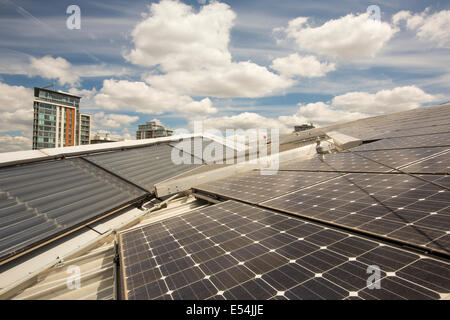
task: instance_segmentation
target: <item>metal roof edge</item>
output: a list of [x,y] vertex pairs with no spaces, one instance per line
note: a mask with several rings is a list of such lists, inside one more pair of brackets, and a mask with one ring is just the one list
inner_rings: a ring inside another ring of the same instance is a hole
[[12,152],[0,153],[0,167],[27,163],[45,160],[49,160],[59,158],[101,152],[113,151],[117,150],[148,146],[160,143],[178,141],[182,139],[192,138],[201,135],[197,134],[185,134],[181,135],[178,135],[166,137],[137,140],[129,140],[116,142],[112,142],[105,144],[93,144],[80,146],[76,146],[57,148],[50,148],[35,150],[20,151]]

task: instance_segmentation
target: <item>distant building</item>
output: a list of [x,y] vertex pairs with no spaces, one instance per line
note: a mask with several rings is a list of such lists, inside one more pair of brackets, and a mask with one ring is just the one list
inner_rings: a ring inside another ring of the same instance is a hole
[[146,123],[146,124],[138,126],[138,130],[136,132],[136,139],[146,139],[151,138],[164,137],[173,135],[173,130],[167,129],[160,125],[155,121],[150,121]]
[[119,140],[112,139],[109,132],[105,131],[99,131],[94,135],[93,135],[91,140],[90,141],[91,144],[95,144],[112,142],[116,142]]
[[294,132],[298,132],[307,130],[315,128],[316,127],[312,124],[314,123],[309,123],[311,124],[305,124],[299,125],[294,127]]
[[80,145],[83,145],[90,144],[90,128],[91,124],[90,119],[90,115],[86,114],[80,114]]
[[85,144],[89,144],[90,134],[90,116],[86,114],[81,114],[79,110],[80,101],[81,97],[69,93],[34,87],[34,100],[33,105],[34,109],[33,136],[32,148],[35,149],[73,146]]

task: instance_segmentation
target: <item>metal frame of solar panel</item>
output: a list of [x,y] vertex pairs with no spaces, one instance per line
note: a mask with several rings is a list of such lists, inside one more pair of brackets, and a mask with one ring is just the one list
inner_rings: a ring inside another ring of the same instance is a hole
[[275,172],[265,172],[262,174],[260,170],[250,171],[250,172],[232,176],[221,180],[212,182],[197,186],[193,189],[209,193],[218,194],[223,197],[240,200],[250,203],[258,203],[298,189],[331,179],[341,174],[330,172],[317,173],[315,172],[281,171]]
[[[346,228],[351,228],[366,233],[444,253],[449,254],[450,249],[448,238],[450,227],[450,192],[445,189],[411,176],[400,174],[355,174],[351,173],[320,184],[302,189],[259,204],[261,206],[291,213],[329,223]],[[450,185],[450,176],[421,175],[421,178],[443,185]]]
[[67,232],[87,222],[137,201],[141,201],[148,194],[142,190],[98,168],[79,158],[44,162],[5,168],[0,169],[0,259],[3,263],[7,259]]
[[[359,299],[442,299],[450,293],[450,265],[445,261],[427,257],[347,233],[329,228],[294,217],[230,200],[130,230],[119,234],[119,247],[123,294],[123,299]],[[372,285],[379,285],[379,289],[368,288],[369,268],[379,268],[381,279]]]

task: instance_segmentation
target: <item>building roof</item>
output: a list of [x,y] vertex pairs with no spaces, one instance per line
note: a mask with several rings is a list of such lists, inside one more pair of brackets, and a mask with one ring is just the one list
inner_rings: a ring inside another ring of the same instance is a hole
[[[0,228],[1,243],[8,249],[11,240],[19,249],[6,251],[6,256],[16,258],[0,266],[0,298],[74,298],[141,299],[146,298],[199,299],[217,297],[231,299],[241,298],[336,299],[448,299],[450,294],[449,236],[450,230],[449,164],[450,146],[450,104],[416,109],[390,115],[374,117],[288,135],[280,138],[280,153],[266,159],[280,161],[278,171],[266,171],[262,165],[249,162],[237,164],[203,163],[175,167],[168,154],[177,151],[179,136],[146,140],[117,142],[106,145],[83,146],[6,154],[0,156],[0,196],[4,199],[0,213],[7,228]],[[65,288],[62,266],[76,262],[83,268],[83,285],[79,291]],[[320,160],[315,154],[315,143],[317,136],[338,147],[340,152],[327,154]],[[381,267],[381,287],[378,291],[367,288],[367,271],[370,266]],[[39,238],[33,238],[33,230],[43,225],[53,230],[54,234],[38,233]],[[226,152],[227,141],[216,140]],[[121,263],[113,264],[116,253]],[[196,158],[195,149],[188,157]]]

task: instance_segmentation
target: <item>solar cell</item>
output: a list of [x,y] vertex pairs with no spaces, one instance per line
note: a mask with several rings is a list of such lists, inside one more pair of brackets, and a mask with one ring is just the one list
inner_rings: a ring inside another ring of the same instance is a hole
[[[261,203],[264,207],[276,209],[355,229],[380,236],[447,253],[450,249],[447,243],[439,239],[450,232],[450,198],[449,191],[413,177],[401,174],[350,174]],[[449,184],[450,176],[429,177],[421,174],[422,178],[432,180],[437,183]]]
[[[441,278],[450,278],[449,265],[443,261],[423,257],[409,252],[292,217],[233,201],[228,201],[120,233],[119,242],[124,298],[129,299],[351,299],[355,298],[374,299],[394,298],[398,299],[415,298],[438,299],[450,292],[450,282]],[[368,266],[380,268],[380,289],[368,289]],[[240,221],[242,226],[251,225],[255,230],[245,233],[228,225],[233,221]],[[210,222],[219,222],[225,228],[212,236],[205,235],[205,231],[216,229]],[[186,246],[182,240],[190,236],[185,233],[191,230],[201,236]],[[171,254],[181,249],[185,254],[181,257]]]
[[251,203],[256,203],[308,186],[333,178],[339,175],[338,173],[329,173],[297,172],[279,171],[275,174],[271,175],[263,175],[258,171],[251,171],[251,172],[234,176],[195,187],[195,189],[211,193],[219,194],[223,196],[244,201]]

